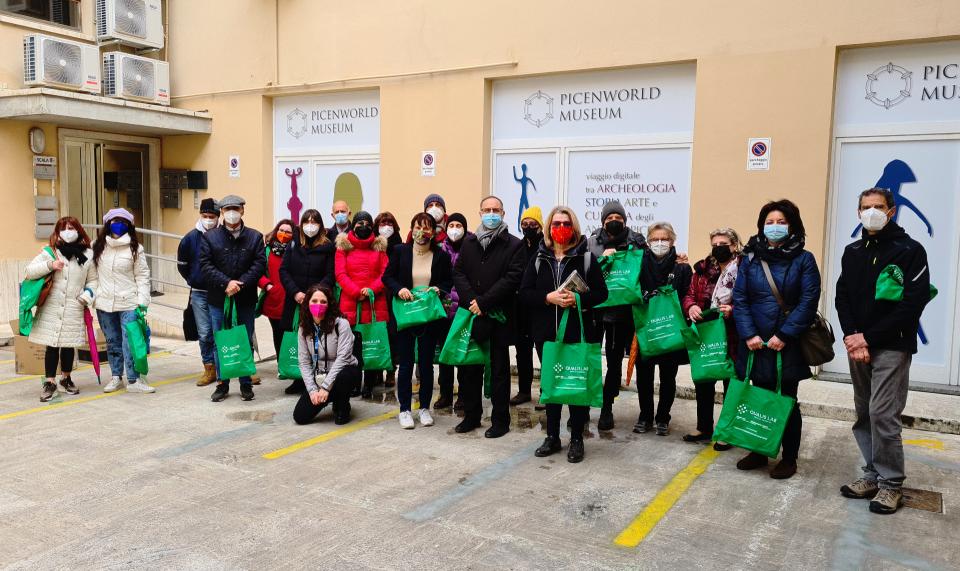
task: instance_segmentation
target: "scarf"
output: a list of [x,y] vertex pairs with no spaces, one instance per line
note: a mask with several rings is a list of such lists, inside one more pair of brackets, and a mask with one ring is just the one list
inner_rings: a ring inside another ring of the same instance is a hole
[[283,256],[288,245],[288,243],[283,243],[275,239],[270,242],[269,247],[272,253],[277,256],[281,257]]
[[85,254],[87,247],[78,242],[70,243],[61,242],[57,244],[57,250],[68,260],[76,259],[78,264],[82,266],[87,262],[87,258]]
[[732,294],[738,271],[738,266],[739,258],[735,256],[730,261],[724,269],[719,277],[713,293],[711,297],[711,308],[715,308],[721,305],[729,305],[732,300]]
[[792,260],[801,254],[804,250],[805,240],[794,235],[790,235],[778,246],[772,246],[763,234],[759,234],[751,237],[743,251],[746,255],[753,254],[762,260],[769,261],[787,261]]
[[508,225],[503,222],[495,229],[488,229],[482,223],[478,228],[475,234],[480,242],[483,250],[486,250],[495,238],[501,234],[508,231]]
[[673,246],[668,253],[662,258],[657,260],[656,256],[651,256],[654,261],[654,270],[657,280],[657,285],[662,286],[672,283],[674,276],[674,270],[676,266],[677,255],[676,250]]

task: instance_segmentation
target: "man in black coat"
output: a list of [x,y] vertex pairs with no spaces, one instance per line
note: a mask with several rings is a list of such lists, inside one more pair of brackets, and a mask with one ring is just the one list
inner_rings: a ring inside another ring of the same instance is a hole
[[[525,253],[522,241],[511,235],[503,219],[505,214],[502,201],[493,195],[481,200],[480,213],[482,222],[475,235],[466,238],[454,268],[454,284],[460,299],[460,306],[468,309],[479,317],[474,321],[473,336],[478,342],[490,341],[492,425],[484,435],[489,438],[497,438],[509,432],[510,417],[509,410],[510,385],[509,346],[514,342],[515,310],[518,289],[524,269]],[[464,408],[464,420],[454,429],[459,433],[469,432],[481,425],[484,366],[462,367],[461,391]],[[500,313],[507,318],[503,324],[491,315]]]
[[[240,196],[228,195],[218,203],[224,216],[222,225],[205,233],[201,242],[200,265],[208,286],[208,300],[211,324],[214,331],[219,331],[223,325],[225,300],[229,297],[233,300],[238,321],[246,327],[249,337],[253,337],[258,280],[264,273],[266,265],[263,237],[261,233],[244,225],[242,220],[245,202]],[[215,403],[224,400],[229,392],[229,379],[218,378],[217,386],[211,398]],[[254,399],[251,377],[240,377],[242,399],[248,401]]]
[[840,488],[843,496],[856,499],[871,498],[870,512],[885,514],[895,513],[902,502],[902,485],[905,478],[901,415],[906,403],[912,355],[917,352],[917,336],[921,314],[931,298],[930,276],[925,249],[893,221],[896,209],[894,196],[889,189],[872,188],[860,193],[858,213],[863,229],[862,238],[847,246],[842,257],[835,302],[848,356],[853,383],[856,417],[852,430],[865,461],[862,478]]

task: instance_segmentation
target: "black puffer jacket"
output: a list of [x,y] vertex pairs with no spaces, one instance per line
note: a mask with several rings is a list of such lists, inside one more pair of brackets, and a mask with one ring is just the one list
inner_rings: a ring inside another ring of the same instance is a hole
[[226,297],[225,290],[228,283],[232,280],[239,280],[242,284],[241,290],[234,297],[234,301],[241,306],[255,306],[257,301],[257,290],[259,278],[264,274],[266,265],[263,237],[260,232],[243,225],[236,239],[225,224],[204,233],[201,243],[200,256],[200,266],[208,287],[208,303],[212,306],[223,306]]
[[[844,336],[862,332],[870,348],[892,350],[916,353],[919,319],[930,298],[930,276],[925,249],[916,241],[909,237],[902,227],[891,221],[882,230],[871,236],[864,230],[861,239],[847,246],[841,259],[841,274],[837,284],[836,308]],[[881,272],[889,265],[899,266],[904,278],[903,298],[900,302],[876,300],[876,285]]]
[[608,293],[603,274],[596,257],[588,251],[586,239],[581,238],[578,244],[567,250],[563,259],[558,261],[553,252],[542,242],[535,256],[528,261],[520,289],[520,300],[531,316],[531,336],[536,344],[556,340],[559,325],[564,309],[546,302],[546,296],[557,289],[574,271],[578,271],[590,290],[580,295],[582,313],[578,319],[569,319],[563,342],[575,343],[580,341],[580,320],[584,325],[585,341],[595,343],[601,342],[603,331],[596,323],[593,307],[607,299]]
[[331,241],[309,248],[303,247],[298,240],[288,246],[284,255],[279,272],[280,278],[287,296],[284,311],[284,318],[285,322],[292,319],[295,305],[294,296],[300,292],[305,292],[314,284],[322,284],[332,290],[335,282],[335,246]]

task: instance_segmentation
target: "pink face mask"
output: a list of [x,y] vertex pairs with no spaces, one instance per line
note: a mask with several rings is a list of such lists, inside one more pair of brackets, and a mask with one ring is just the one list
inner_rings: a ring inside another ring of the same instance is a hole
[[313,316],[318,319],[322,319],[326,312],[329,304],[315,304],[311,303],[309,306],[310,311]]

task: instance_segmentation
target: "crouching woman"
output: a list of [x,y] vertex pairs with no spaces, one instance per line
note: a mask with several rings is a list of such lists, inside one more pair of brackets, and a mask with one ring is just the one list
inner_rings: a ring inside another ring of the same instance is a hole
[[301,317],[301,334],[299,338],[298,357],[299,365],[306,390],[302,393],[293,413],[294,421],[300,425],[309,423],[331,402],[335,423],[339,425],[346,424],[350,419],[350,395],[352,388],[358,384],[361,373],[354,352],[354,335],[347,320],[343,317],[336,304],[331,304],[332,293],[326,286],[314,285],[308,289],[301,305]]

